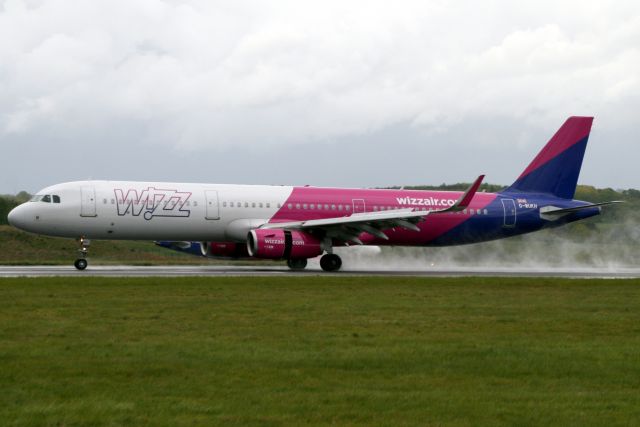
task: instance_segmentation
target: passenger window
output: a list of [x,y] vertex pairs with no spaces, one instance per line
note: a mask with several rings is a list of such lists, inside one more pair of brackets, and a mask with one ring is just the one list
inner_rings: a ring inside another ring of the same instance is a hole
[[[53,198],[53,203],[60,203],[60,197],[58,195],[54,195],[52,196]],[[105,200],[105,205],[106,203],[106,198]]]
[[484,215],[488,215],[488,210],[486,209],[484,209]]
[[341,211],[343,210],[343,205],[338,205],[338,210]]
[[248,202],[244,202],[244,207],[246,208],[250,207],[249,206]]
[[49,195],[44,195],[42,198],[42,202],[50,203],[51,201],[51,196]]
[[227,207],[227,202],[225,202],[227,201],[223,202],[223,207]]
[[196,207],[197,205],[197,201],[193,201],[193,206]]
[[307,210],[306,209],[308,208],[308,205],[307,204],[303,204],[303,209]]
[[336,205],[332,204],[331,206],[331,210],[336,210]]
[[259,204],[259,208],[263,208],[263,204],[261,201]]
[[299,210],[301,206],[299,205],[301,204],[296,204],[295,206],[297,207],[295,208]]
[[111,199],[111,203],[112,205],[115,204],[115,199]]
[[256,203],[254,202],[252,202],[252,208],[255,208],[256,207]]
[[470,209],[470,215],[474,215],[474,209]]
[[347,211],[350,211],[351,207],[350,205],[346,205],[345,208]]
[[292,204],[290,203],[287,205],[288,209],[292,209]]
[[270,202],[267,202],[266,204],[266,208],[270,208]]
[[327,204],[325,204],[324,207],[325,210],[329,210],[329,205]]

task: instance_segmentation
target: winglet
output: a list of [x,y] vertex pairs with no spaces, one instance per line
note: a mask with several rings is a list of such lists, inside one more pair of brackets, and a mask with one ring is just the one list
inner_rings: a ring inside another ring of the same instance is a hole
[[481,184],[485,176],[486,175],[480,175],[475,181],[464,193],[452,206],[446,209],[437,211],[433,211],[432,213],[436,213],[453,212],[461,211],[467,208],[475,195]]

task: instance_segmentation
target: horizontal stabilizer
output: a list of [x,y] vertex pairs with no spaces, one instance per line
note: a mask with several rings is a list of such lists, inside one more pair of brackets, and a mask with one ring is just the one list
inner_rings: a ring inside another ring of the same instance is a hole
[[540,216],[545,219],[556,219],[564,215],[571,213],[576,212],[587,209],[621,203],[625,203],[622,201],[610,201],[606,202],[586,205],[569,208],[560,208],[553,206],[548,206],[540,208]]

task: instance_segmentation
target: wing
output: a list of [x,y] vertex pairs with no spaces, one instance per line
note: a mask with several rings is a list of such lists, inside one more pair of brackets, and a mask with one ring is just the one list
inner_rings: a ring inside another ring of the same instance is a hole
[[480,175],[475,181],[451,207],[445,209],[428,211],[417,211],[412,208],[408,208],[390,211],[358,213],[345,217],[339,217],[301,221],[262,224],[261,229],[280,229],[314,231],[319,232],[326,237],[362,244],[358,237],[361,233],[365,232],[382,239],[389,240],[383,230],[398,227],[416,231],[420,230],[416,224],[424,220],[426,216],[461,211],[467,208],[482,182],[484,175]]

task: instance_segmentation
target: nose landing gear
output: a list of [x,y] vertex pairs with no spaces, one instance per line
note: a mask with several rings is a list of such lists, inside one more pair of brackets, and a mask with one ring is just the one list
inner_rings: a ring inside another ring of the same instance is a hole
[[88,252],[88,248],[90,245],[90,240],[83,237],[79,238],[80,249],[78,250],[79,258],[75,260],[74,264],[75,268],[79,270],[83,270],[87,268],[88,262],[86,258]]

